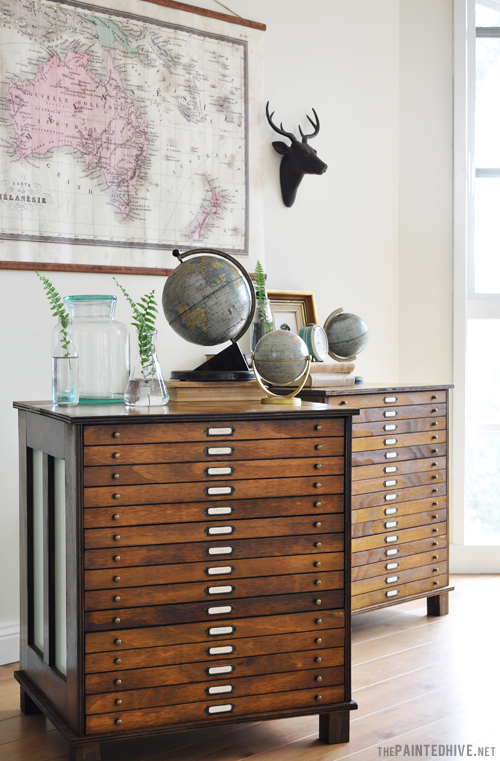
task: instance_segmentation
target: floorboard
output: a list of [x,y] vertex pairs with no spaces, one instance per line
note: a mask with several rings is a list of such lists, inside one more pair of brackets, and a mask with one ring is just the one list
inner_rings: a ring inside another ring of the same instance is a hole
[[[359,710],[351,714],[351,742],[337,746],[328,746],[318,740],[317,716],[240,725],[179,733],[146,741],[113,742],[102,746],[102,761],[240,761],[251,758],[257,761],[335,761],[346,758],[352,761],[372,761],[395,753],[394,746],[408,747],[412,757],[416,755],[411,746],[428,746],[427,752],[422,747],[422,757],[427,761],[435,759],[467,757],[466,745],[472,745],[473,755],[481,747],[488,748],[487,757],[500,757],[500,738],[498,686],[500,682],[499,623],[500,575],[457,575],[451,579],[456,588],[450,595],[450,615],[439,618],[427,617],[425,599],[357,616],[353,620],[353,697],[359,704]],[[23,716],[19,709],[19,688],[13,677],[16,664],[0,667],[0,761],[69,761],[68,745],[42,716]],[[458,746],[451,750],[441,746]]]

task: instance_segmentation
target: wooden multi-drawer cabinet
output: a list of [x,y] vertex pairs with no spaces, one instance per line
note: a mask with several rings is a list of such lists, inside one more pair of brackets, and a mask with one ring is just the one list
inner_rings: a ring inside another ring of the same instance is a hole
[[356,407],[361,411],[353,419],[352,470],[352,614],[419,597],[426,597],[429,615],[442,615],[448,613],[448,594],[450,590],[448,572],[448,391],[451,386],[387,386],[364,384],[350,389],[308,389],[300,393],[305,399],[329,403],[333,408]]
[[346,742],[349,736],[349,711],[356,706],[350,695],[350,521],[351,411],[310,403],[289,410],[277,405],[170,405],[170,409],[126,412],[125,408],[77,407],[63,410],[39,403],[16,403],[20,419],[22,607],[21,664],[16,676],[21,686],[21,702],[24,713],[43,711],[70,742],[73,760],[96,761],[102,742],[220,724],[319,713],[320,738],[328,742]]

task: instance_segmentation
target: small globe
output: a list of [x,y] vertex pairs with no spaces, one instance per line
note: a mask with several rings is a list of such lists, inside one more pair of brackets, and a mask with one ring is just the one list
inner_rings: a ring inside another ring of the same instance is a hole
[[206,346],[213,346],[230,340],[237,341],[250,325],[253,317],[254,307],[253,289],[249,276],[236,260],[224,253],[209,249],[193,251],[183,255],[179,265],[168,278],[163,289],[162,303],[165,316],[170,326],[183,338],[191,343]]
[[287,385],[299,379],[307,369],[309,352],[305,343],[299,336],[287,330],[276,330],[266,334],[260,339],[255,348],[253,357],[255,367],[262,378],[272,385],[281,386]]
[[333,312],[325,321],[324,328],[328,338],[329,354],[332,358],[341,361],[351,360],[355,359],[357,354],[363,350],[368,341],[369,334],[368,329],[364,321],[359,317],[351,313],[345,313],[340,309]]

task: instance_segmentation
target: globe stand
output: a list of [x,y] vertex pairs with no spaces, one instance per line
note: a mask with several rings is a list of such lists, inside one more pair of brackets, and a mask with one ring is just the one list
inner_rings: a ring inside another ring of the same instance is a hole
[[292,393],[288,395],[274,394],[263,384],[260,376],[255,367],[253,356],[252,357],[252,368],[256,379],[266,396],[260,400],[262,404],[276,404],[301,406],[302,400],[296,396],[303,389],[309,375],[312,360],[312,356],[308,356],[308,363],[303,375],[303,379],[301,383]]
[[192,371],[171,371],[171,380],[177,380],[205,382],[251,381],[255,380],[255,374],[249,368],[244,356],[236,343],[232,343],[231,345],[206,361]]

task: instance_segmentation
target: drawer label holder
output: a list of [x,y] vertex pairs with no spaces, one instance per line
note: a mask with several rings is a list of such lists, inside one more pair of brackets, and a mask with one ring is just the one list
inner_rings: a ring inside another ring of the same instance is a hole
[[235,453],[235,449],[232,445],[227,447],[206,447],[204,450],[204,454],[207,456],[231,456]]
[[236,432],[236,428],[232,427],[210,427],[206,428],[204,432],[207,437],[214,436],[232,436]]
[[225,496],[232,495],[235,491],[235,486],[221,486],[219,487],[205,487],[204,492],[206,496]]
[[204,709],[209,715],[233,712],[235,708],[235,704],[223,704],[215,706],[208,706]]

